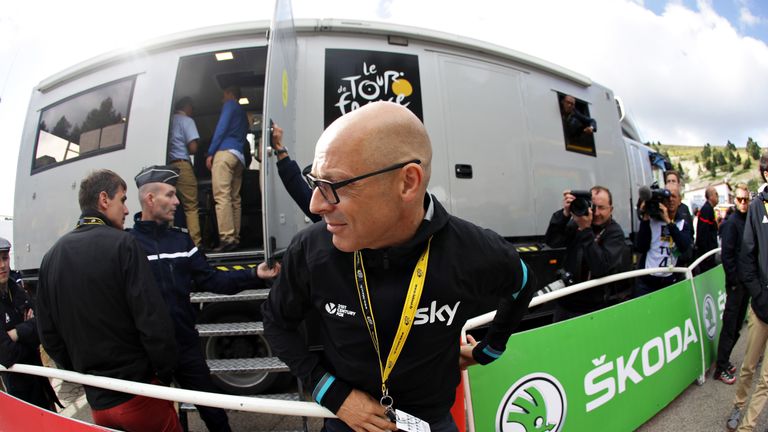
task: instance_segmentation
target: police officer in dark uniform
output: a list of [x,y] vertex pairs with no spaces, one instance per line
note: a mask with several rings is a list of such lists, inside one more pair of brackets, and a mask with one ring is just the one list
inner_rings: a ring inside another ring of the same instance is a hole
[[[39,350],[40,341],[37,332],[32,304],[25,290],[16,283],[10,276],[10,260],[9,253],[11,246],[10,241],[0,237],[0,316],[3,320],[4,326],[0,334],[0,364],[7,368],[17,363],[42,366]],[[59,404],[48,378],[18,373],[2,373],[2,379],[8,393],[27,402],[48,410],[55,411],[54,403]]]
[[[219,391],[214,385],[200,345],[199,334],[195,328],[196,314],[189,298],[190,292],[194,290],[208,291],[223,294],[234,294],[246,288],[265,287],[263,279],[274,278],[279,272],[279,264],[271,269],[263,262],[257,268],[225,272],[216,270],[208,264],[205,256],[195,245],[186,229],[171,226],[179,201],[176,195],[175,185],[179,175],[178,169],[172,166],[152,166],[141,171],[135,178],[142,210],[135,215],[134,228],[130,230],[147,255],[157,283],[162,293],[174,324],[176,339],[179,351],[179,361],[174,373],[175,380],[184,389],[214,392]],[[223,409],[197,406],[201,417],[210,431],[229,431],[228,418]]]

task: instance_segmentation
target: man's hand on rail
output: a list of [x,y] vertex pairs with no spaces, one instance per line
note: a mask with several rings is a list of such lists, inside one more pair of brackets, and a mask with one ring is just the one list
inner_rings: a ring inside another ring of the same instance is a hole
[[461,345],[460,350],[459,367],[460,365],[461,370],[465,370],[468,367],[477,364],[477,362],[474,358],[472,354],[473,348],[477,345],[477,341],[471,335],[467,334],[467,343]]

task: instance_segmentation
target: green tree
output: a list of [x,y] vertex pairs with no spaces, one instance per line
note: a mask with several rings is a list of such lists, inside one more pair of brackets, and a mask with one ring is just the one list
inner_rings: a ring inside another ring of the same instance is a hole
[[736,151],[736,147],[734,143],[733,143],[729,140],[728,139],[726,146],[726,148],[732,151]]
[[711,147],[709,143],[706,143],[706,144],[703,149],[702,148],[701,155],[702,159],[708,159],[711,155],[711,151],[712,151]]
[[748,170],[751,168],[751,159],[748,157],[746,157],[743,163],[743,169]]
[[751,191],[756,192],[759,186],[759,184],[758,179],[754,178],[751,178],[747,183],[748,189]]
[[742,160],[739,152],[736,152],[735,157],[735,162],[737,165],[741,165],[742,164]]
[[695,163],[699,163],[700,159],[699,160],[699,155],[694,155],[694,161]]
[[761,151],[760,147],[756,141],[755,141],[750,137],[749,136],[746,147],[748,153],[752,159],[757,160],[760,158]]
[[718,151],[714,154],[714,160],[715,158],[716,165],[721,167],[726,165],[728,163],[727,162],[723,153]]
[[681,160],[678,164],[678,165],[677,169],[681,177],[684,177],[684,172]]

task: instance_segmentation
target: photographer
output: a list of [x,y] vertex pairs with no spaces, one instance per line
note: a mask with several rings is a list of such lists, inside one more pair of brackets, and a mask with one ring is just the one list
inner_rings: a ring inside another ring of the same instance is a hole
[[[621,260],[617,258],[623,255],[624,243],[624,234],[619,224],[612,219],[612,195],[608,189],[600,186],[594,186],[589,193],[565,190],[562,210],[557,210],[552,216],[544,241],[551,247],[566,247],[564,270],[568,276],[567,284],[578,283],[620,272]],[[554,320],[557,322],[598,310],[608,305],[606,298],[606,285],[572,294],[557,301]]]
[[[639,203],[639,207],[642,218],[637,235],[635,249],[643,254],[640,260],[641,268],[672,267],[676,265],[679,258],[689,256],[692,250],[693,236],[692,223],[690,219],[677,211],[680,204],[680,187],[675,184],[670,184],[664,198],[659,200],[659,194],[654,193],[648,198]],[[661,272],[637,278],[635,287],[634,296],[638,297],[659,290],[679,280],[676,274],[669,272]]]

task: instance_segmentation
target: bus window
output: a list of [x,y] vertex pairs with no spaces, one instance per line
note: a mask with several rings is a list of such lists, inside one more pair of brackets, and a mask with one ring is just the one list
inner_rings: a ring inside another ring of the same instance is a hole
[[64,100],[46,108],[41,112],[32,168],[32,174],[77,158],[90,156],[124,148],[128,118],[135,81],[135,76],[94,88]]
[[596,152],[594,135],[597,131],[597,124],[590,116],[588,103],[569,95],[558,92],[557,97],[561,117],[566,150],[592,156],[596,156]]

